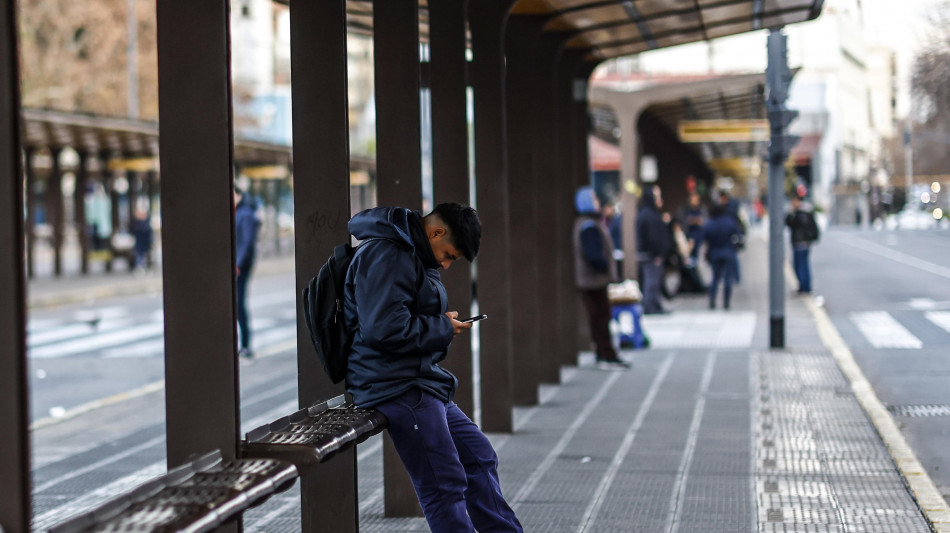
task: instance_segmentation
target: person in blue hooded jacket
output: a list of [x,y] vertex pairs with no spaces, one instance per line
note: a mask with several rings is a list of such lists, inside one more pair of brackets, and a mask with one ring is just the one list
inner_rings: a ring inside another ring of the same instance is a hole
[[498,457],[484,433],[453,403],[458,379],[440,366],[454,337],[472,325],[458,321],[458,312],[448,310],[448,301],[438,268],[446,269],[461,256],[472,262],[478,253],[482,228],[474,209],[455,203],[444,203],[425,216],[402,207],[380,207],[360,212],[349,221],[348,230],[361,242],[347,272],[344,293],[344,320],[355,336],[348,360],[346,387],[358,408],[374,408],[388,419],[387,429],[393,444],[409,474],[428,523],[432,532],[469,532],[476,531],[521,532],[522,526],[501,493],[497,472]]
[[254,357],[251,348],[251,329],[249,325],[249,315],[247,305],[247,293],[248,283],[255,260],[258,236],[261,224],[257,212],[257,202],[249,195],[235,187],[234,192],[235,212],[234,216],[236,263],[236,285],[237,317],[240,341],[239,356],[247,358]]
[[723,308],[729,310],[733,286],[738,278],[739,265],[738,260],[738,246],[744,232],[736,219],[727,209],[724,205],[715,205],[712,210],[710,218],[703,227],[704,238],[707,248],[706,257],[713,270],[713,278],[709,285],[709,309],[715,309],[719,283],[723,282]]
[[608,284],[618,280],[617,265],[613,258],[613,242],[602,217],[600,205],[592,187],[587,186],[579,189],[575,196],[575,206],[577,214],[573,230],[574,268],[576,285],[581,295],[587,314],[591,338],[594,342],[597,367],[606,370],[626,370],[630,364],[620,359],[611,341],[609,329],[609,322],[611,318],[611,307],[607,290]]

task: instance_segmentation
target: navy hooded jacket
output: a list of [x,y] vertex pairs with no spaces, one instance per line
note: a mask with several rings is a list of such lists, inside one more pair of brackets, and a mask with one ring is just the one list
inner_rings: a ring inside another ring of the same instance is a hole
[[664,258],[672,249],[672,239],[669,228],[663,221],[662,216],[657,208],[653,188],[648,186],[644,188],[642,198],[636,220],[636,233],[638,260],[643,261],[651,261],[657,258]]
[[261,223],[257,216],[257,202],[251,198],[248,194],[244,194],[235,211],[234,219],[235,231],[236,265],[241,272],[249,272],[255,263],[257,239]]
[[419,213],[397,207],[380,207],[360,212],[348,224],[349,233],[362,241],[347,272],[344,296],[344,318],[349,329],[354,332],[354,340],[348,362],[346,385],[357,407],[366,408],[394,399],[415,386],[447,402],[452,400],[458,383],[456,377],[438,365],[446,356],[448,347],[455,335],[451,320],[446,316],[447,296]]

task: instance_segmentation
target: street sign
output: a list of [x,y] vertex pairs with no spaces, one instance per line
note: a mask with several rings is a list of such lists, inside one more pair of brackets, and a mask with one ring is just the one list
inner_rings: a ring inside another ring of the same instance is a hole
[[764,142],[769,140],[769,122],[763,119],[741,120],[728,120],[719,119],[715,120],[697,120],[679,121],[678,132],[681,142],[689,143],[696,142]]

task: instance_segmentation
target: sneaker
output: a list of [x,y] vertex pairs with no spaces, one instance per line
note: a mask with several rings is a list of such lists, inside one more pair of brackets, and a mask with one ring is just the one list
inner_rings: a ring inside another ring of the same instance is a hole
[[625,371],[630,369],[632,365],[631,364],[619,359],[604,359],[596,361],[596,367],[601,370],[610,371]]
[[250,349],[246,348],[241,348],[238,353],[239,357],[243,358],[250,359],[254,357],[253,353]]

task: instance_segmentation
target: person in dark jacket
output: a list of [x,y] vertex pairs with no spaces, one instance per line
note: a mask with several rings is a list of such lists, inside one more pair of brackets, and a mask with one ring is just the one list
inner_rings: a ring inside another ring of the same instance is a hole
[[249,195],[235,187],[234,192],[235,209],[234,222],[235,228],[237,317],[240,341],[239,356],[247,358],[254,357],[251,348],[251,330],[249,324],[249,317],[246,300],[248,283],[255,260],[260,221],[257,215],[257,202]]
[[656,186],[644,188],[636,219],[636,231],[637,253],[642,275],[643,284],[643,303],[644,314],[655,314],[668,312],[661,306],[661,286],[663,275],[664,263],[672,248],[672,241],[670,231],[659,210],[663,206],[660,188]]
[[786,215],[786,224],[791,230],[791,244],[793,251],[793,260],[794,270],[799,283],[798,294],[807,294],[812,291],[811,274],[809,260],[810,250],[812,243],[818,240],[820,233],[811,209],[806,206],[798,195],[793,195],[791,199],[791,212]]
[[590,333],[595,345],[597,366],[605,370],[626,370],[630,365],[619,358],[610,338],[609,323],[611,317],[611,305],[608,297],[607,286],[618,279],[617,265],[613,258],[613,241],[601,215],[600,206],[593,188],[588,186],[578,189],[575,198],[575,206],[578,214],[573,229],[573,241],[575,281],[587,311]]
[[135,267],[138,272],[143,272],[148,267],[149,257],[153,243],[153,230],[150,223],[147,210],[143,209],[137,209],[132,223],[131,228],[135,241],[134,252],[135,250]]
[[723,309],[729,309],[733,286],[738,272],[738,243],[742,234],[742,230],[735,218],[723,205],[717,205],[712,208],[710,219],[705,224],[703,229],[705,242],[707,247],[706,256],[713,270],[713,278],[709,286],[709,309],[716,309],[716,299],[719,283],[723,282]]
[[409,474],[432,532],[469,532],[476,531],[522,532],[522,526],[502,495],[497,472],[497,455],[485,435],[453,402],[458,380],[440,365],[454,337],[472,325],[458,321],[458,312],[448,310],[447,297],[438,268],[446,269],[461,256],[472,262],[480,249],[481,226],[474,209],[455,203],[440,204],[424,218],[420,213],[399,207],[379,207],[356,214],[348,224],[349,233],[363,242],[358,248],[347,272],[344,293],[344,319],[354,338],[348,361],[346,388],[359,408],[374,408],[385,416],[391,440]]

